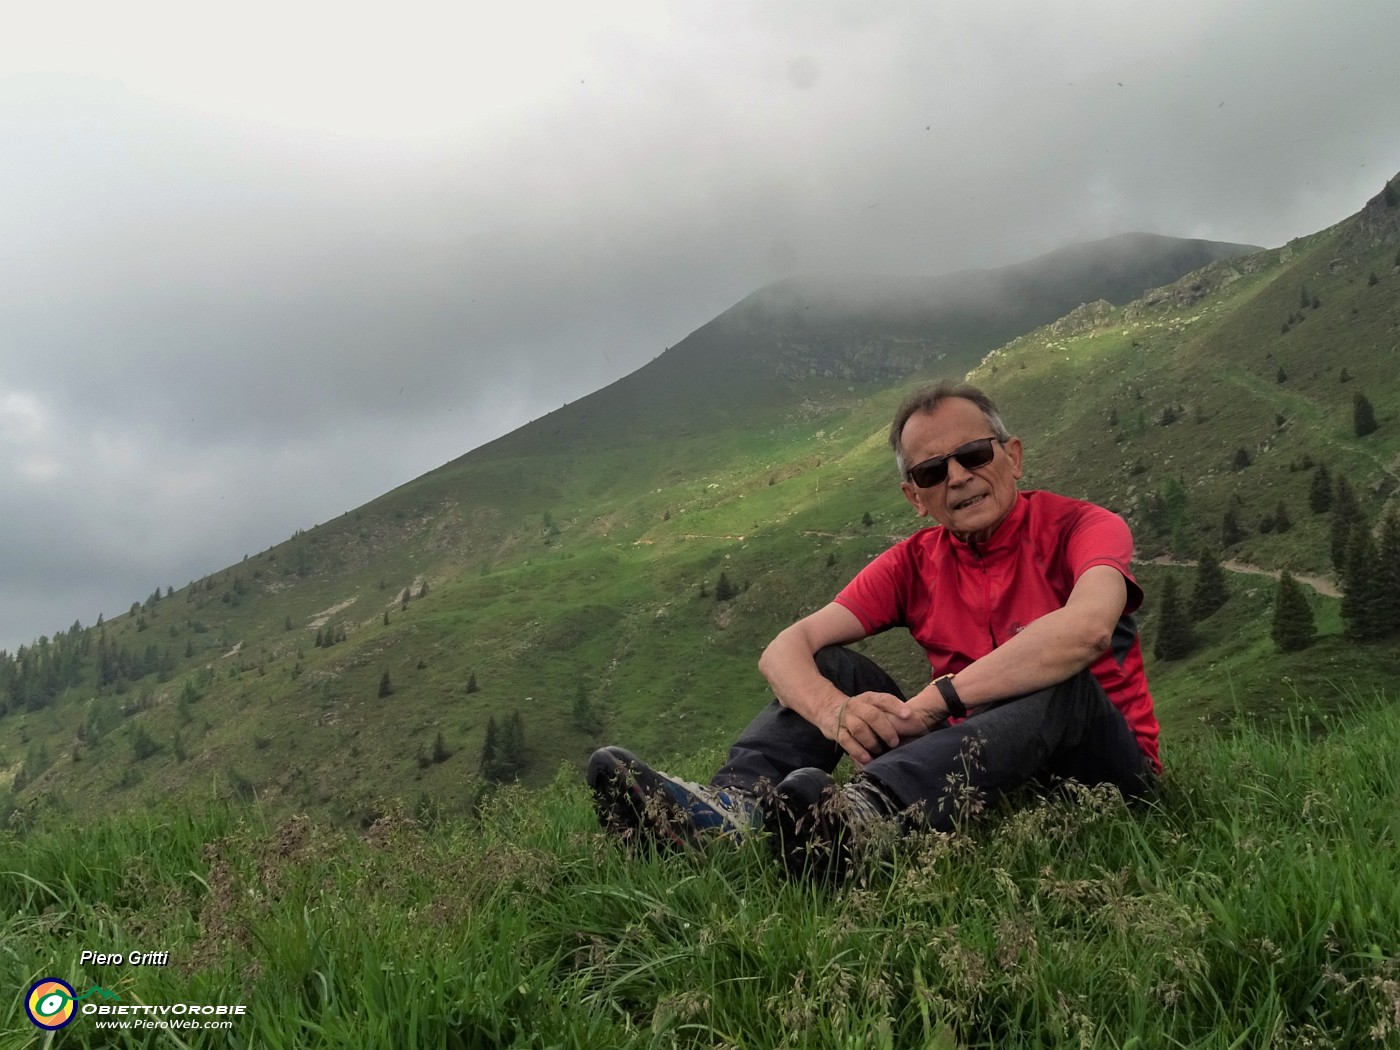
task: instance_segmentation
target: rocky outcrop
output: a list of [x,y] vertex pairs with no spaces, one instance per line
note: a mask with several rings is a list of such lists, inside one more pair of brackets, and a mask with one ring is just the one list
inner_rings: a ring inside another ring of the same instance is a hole
[[1167,309],[1180,309],[1189,307],[1243,277],[1243,267],[1235,260],[1214,263],[1185,277],[1170,285],[1149,290],[1142,298],[1125,308],[1124,320],[1132,321],[1151,312]]

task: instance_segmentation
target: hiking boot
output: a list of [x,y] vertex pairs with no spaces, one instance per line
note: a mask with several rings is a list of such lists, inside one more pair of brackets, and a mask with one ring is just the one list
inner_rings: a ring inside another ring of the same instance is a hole
[[851,873],[855,856],[878,822],[890,817],[899,808],[875,782],[858,779],[842,787],[837,785],[831,775],[818,768],[797,769],[778,784],[762,809],[772,851],[791,877],[834,882],[844,881]]
[[629,842],[651,841],[673,849],[695,845],[703,835],[716,834],[738,839],[757,828],[760,817],[756,800],[735,791],[696,784],[658,772],[621,747],[605,747],[594,752],[588,764],[587,781],[594,795],[594,806],[602,828]]

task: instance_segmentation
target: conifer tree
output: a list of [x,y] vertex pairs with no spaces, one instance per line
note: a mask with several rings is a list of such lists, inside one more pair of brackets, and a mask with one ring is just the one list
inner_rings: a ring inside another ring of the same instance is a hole
[[1310,604],[1303,589],[1288,570],[1281,573],[1276,590],[1271,635],[1280,652],[1300,651],[1311,645],[1316,637],[1316,627]]
[[501,749],[508,768],[508,777],[514,778],[524,771],[526,765],[524,724],[522,715],[517,710],[507,719],[503,729]]
[[1325,464],[1320,464],[1316,467],[1310,486],[1308,501],[1310,510],[1316,514],[1324,513],[1332,507],[1332,481],[1330,473]]
[[442,732],[438,730],[433,746],[431,757],[432,762],[439,764],[451,757],[452,753],[447,747]]
[[1400,513],[1392,509],[1383,520],[1378,547],[1378,554],[1379,628],[1387,637],[1400,632]]
[[1214,551],[1208,548],[1203,548],[1199,555],[1194,585],[1190,603],[1190,617],[1192,621],[1200,621],[1211,615],[1226,603],[1229,597],[1228,587],[1219,560]]
[[378,698],[386,698],[394,693],[389,670],[386,668],[381,677],[378,688]]
[[1372,406],[1367,397],[1361,392],[1357,392],[1354,396],[1353,402],[1353,420],[1354,432],[1357,437],[1364,437],[1377,430],[1379,425],[1375,417]]
[[479,771],[482,777],[488,780],[498,780],[499,764],[500,731],[494,716],[489,717],[479,763]]
[[1334,569],[1340,573],[1345,572],[1352,533],[1358,525],[1364,526],[1364,514],[1346,475],[1337,474],[1332,505],[1333,515],[1330,532],[1331,552]]
[[1380,577],[1378,554],[1369,530],[1363,523],[1351,529],[1343,581],[1341,612],[1344,625],[1344,633],[1348,639],[1361,642],[1382,638],[1386,632],[1385,616],[1386,598],[1382,590],[1383,582]]
[[601,720],[593,707],[584,683],[579,681],[576,696],[571,709],[571,721],[575,728],[590,736],[597,734],[602,728]]
[[1153,652],[1156,659],[1173,660],[1187,656],[1195,644],[1189,619],[1179,600],[1176,576],[1168,576],[1163,587],[1156,639]]
[[1279,532],[1285,532],[1291,530],[1291,520],[1287,513],[1284,502],[1280,499],[1277,503],[1273,518],[1274,529]]
[[1228,508],[1223,515],[1221,529],[1221,540],[1223,548],[1229,548],[1240,542],[1244,537],[1244,531],[1238,520],[1238,516],[1233,506]]
[[498,783],[515,779],[526,767],[524,728],[523,719],[519,712],[515,712],[499,726],[493,716],[489,719],[480,764],[481,773],[484,778]]
[[737,596],[738,590],[728,579],[727,574],[722,571],[719,580],[715,586],[714,595],[716,602],[721,602],[729,600]]
[[474,672],[469,675],[466,687],[466,693],[471,694],[481,691]]

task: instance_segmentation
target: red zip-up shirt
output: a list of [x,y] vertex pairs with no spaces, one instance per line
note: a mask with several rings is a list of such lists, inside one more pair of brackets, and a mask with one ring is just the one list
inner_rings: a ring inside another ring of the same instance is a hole
[[960,671],[998,646],[1039,617],[1064,606],[1078,577],[1091,566],[1109,564],[1122,573],[1127,585],[1127,601],[1110,646],[1089,668],[1124,717],[1153,769],[1159,772],[1158,726],[1143,664],[1140,641],[1132,615],[1144,597],[1130,570],[1133,541],[1126,523],[1117,515],[1096,505],[1043,491],[1020,492],[1012,510],[986,542],[972,543],[958,539],[942,526],[923,529],[873,559],[834,599],[857,617],[869,635],[897,626],[906,627],[927,653],[934,677]]

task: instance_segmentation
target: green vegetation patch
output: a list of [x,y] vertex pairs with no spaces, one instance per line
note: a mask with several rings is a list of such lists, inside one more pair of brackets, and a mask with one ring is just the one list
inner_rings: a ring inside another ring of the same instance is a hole
[[[1133,810],[1112,795],[1087,790],[972,819],[959,833],[910,838],[867,866],[854,884],[826,893],[782,880],[760,841],[680,856],[631,856],[597,830],[585,792],[570,772],[539,793],[502,789],[465,820],[442,820],[427,803],[414,812],[382,809],[361,834],[295,817],[270,825],[257,809],[225,806],[119,817],[0,838],[0,980],[17,990],[48,974],[84,989],[99,984],[130,1002],[244,1002],[250,1010],[228,1033],[181,1032],[182,1045],[235,1047],[582,1046],[639,1047],[1190,1047],[1383,1045],[1395,1041],[1400,963],[1400,866],[1394,800],[1400,788],[1400,708],[1381,696],[1344,699],[1345,714],[1214,735],[1176,747],[1158,800]],[[102,1030],[82,1015],[62,1035],[67,1046],[149,1046],[149,1033]],[[167,967],[83,966],[83,950],[146,951],[169,950]],[[6,1032],[28,1032],[17,993],[0,1017]],[[677,771],[700,776],[713,754]]]

